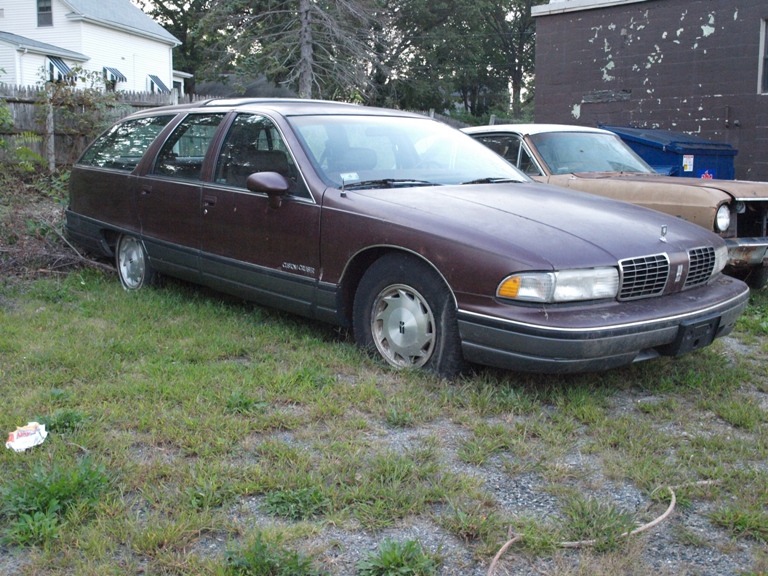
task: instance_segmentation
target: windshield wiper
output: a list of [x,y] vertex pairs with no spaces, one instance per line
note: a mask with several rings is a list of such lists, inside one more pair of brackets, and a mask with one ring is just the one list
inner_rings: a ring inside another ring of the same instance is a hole
[[372,180],[368,180],[342,183],[342,189],[345,190],[365,188],[391,188],[417,186],[436,186],[440,184],[428,181],[412,179],[376,179]]
[[504,177],[487,177],[460,183],[463,185],[480,184],[510,183],[508,182],[517,183],[521,183],[521,181],[517,179],[510,178]]

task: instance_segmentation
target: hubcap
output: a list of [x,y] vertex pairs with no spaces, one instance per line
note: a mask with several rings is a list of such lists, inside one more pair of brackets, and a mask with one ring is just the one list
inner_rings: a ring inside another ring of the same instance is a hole
[[436,333],[434,316],[425,299],[411,287],[404,285],[393,285],[384,289],[374,301],[371,319],[371,328],[374,341],[379,352],[387,362],[396,367],[421,367],[430,359],[434,349]]
[[127,237],[121,240],[119,249],[118,258],[121,279],[125,288],[131,290],[139,288],[142,284],[145,272],[145,266],[143,250],[139,242],[135,238]]

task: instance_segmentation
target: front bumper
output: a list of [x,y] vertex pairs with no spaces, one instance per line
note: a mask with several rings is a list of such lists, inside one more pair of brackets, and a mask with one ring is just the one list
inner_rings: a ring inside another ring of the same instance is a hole
[[728,265],[736,269],[741,269],[755,266],[768,265],[768,238],[762,237],[746,238],[725,239],[728,249]]
[[[678,355],[707,346],[716,338],[729,334],[748,303],[749,290],[743,282],[722,275],[715,283],[678,294],[602,306],[561,308],[556,311],[539,309],[523,318],[517,320],[465,309],[458,312],[458,321],[464,357],[471,362],[519,371],[557,373],[600,371],[663,355]],[[531,321],[538,316],[540,321]]]

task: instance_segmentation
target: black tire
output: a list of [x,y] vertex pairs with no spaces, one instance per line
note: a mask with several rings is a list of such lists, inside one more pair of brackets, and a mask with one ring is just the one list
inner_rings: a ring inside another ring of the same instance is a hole
[[355,296],[353,314],[353,328],[356,344],[374,356],[378,356],[395,368],[423,368],[441,377],[452,378],[458,375],[465,367],[458,330],[454,300],[450,290],[436,272],[412,255],[391,253],[377,260],[363,275]]
[[768,283],[768,264],[751,268],[749,272],[745,277],[745,281],[751,290],[759,290]]
[[157,279],[157,273],[151,265],[141,242],[138,238],[130,235],[121,235],[118,239],[115,250],[117,271],[123,288],[128,291],[134,291],[154,284]]

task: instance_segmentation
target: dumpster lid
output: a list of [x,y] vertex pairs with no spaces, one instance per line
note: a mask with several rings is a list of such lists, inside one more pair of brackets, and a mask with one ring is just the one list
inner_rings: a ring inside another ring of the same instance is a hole
[[646,128],[638,128],[604,125],[599,127],[615,133],[624,140],[638,143],[675,153],[685,153],[716,154],[722,156],[734,156],[739,152],[726,142],[715,142],[699,137],[680,132]]

